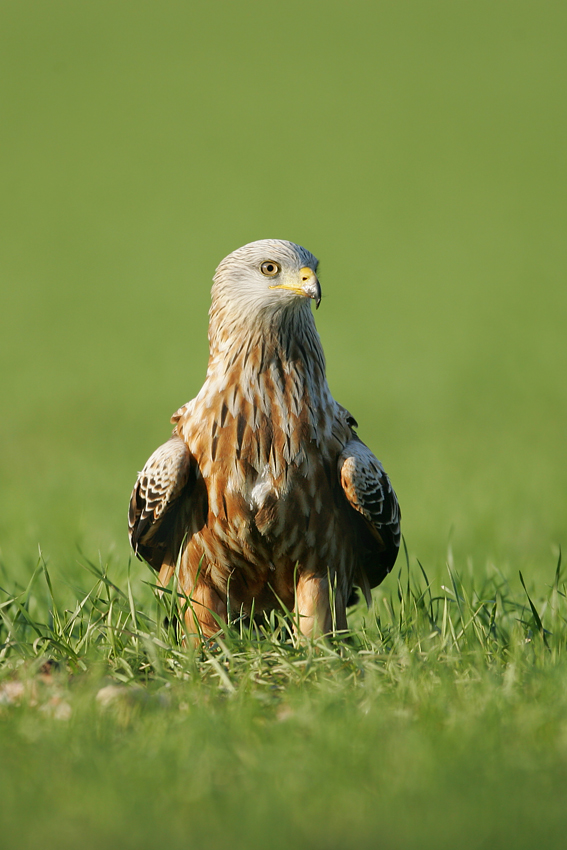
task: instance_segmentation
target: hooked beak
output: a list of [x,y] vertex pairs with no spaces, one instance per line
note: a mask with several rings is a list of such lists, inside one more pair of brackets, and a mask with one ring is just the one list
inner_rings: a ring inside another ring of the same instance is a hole
[[321,288],[317,277],[313,270],[307,267],[305,267],[300,270],[300,274],[302,282],[302,290],[307,296],[315,300],[316,308],[317,310],[321,301]]
[[321,299],[321,288],[317,276],[311,268],[307,267],[302,267],[299,272],[300,283],[288,283],[270,286],[271,289],[286,289],[295,292],[296,294],[305,296],[315,300],[316,309],[319,307]]

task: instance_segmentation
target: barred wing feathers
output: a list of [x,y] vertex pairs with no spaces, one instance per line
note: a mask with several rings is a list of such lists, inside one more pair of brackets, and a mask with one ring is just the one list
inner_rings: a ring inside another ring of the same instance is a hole
[[179,505],[179,497],[190,488],[193,469],[192,457],[184,441],[175,435],[153,452],[139,475],[131,497],[129,511],[129,533],[131,544],[136,554],[144,558],[157,569],[160,569],[171,531],[174,509]]
[[[366,542],[367,556],[364,560],[364,572],[371,588],[377,586],[390,571],[396,559],[400,544],[400,511],[397,499],[388,477],[379,461],[372,452],[356,435],[347,443],[339,457],[338,465],[341,484],[346,497],[351,507],[360,514],[364,521]],[[360,576],[364,583],[364,576]]]

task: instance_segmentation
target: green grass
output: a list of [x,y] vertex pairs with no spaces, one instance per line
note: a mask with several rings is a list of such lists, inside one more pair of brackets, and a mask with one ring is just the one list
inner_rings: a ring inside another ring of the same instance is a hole
[[[558,0],[410,0],[207,3],[202,0],[22,0],[0,6],[1,155],[0,170],[0,845],[7,847],[147,846],[454,847],[564,846],[567,736],[564,575],[557,566],[567,518],[566,173],[566,6]],[[351,640],[297,644],[280,621],[267,624],[262,638],[237,623],[226,640],[193,655],[181,648],[160,604],[153,596],[149,570],[130,557],[125,510],[136,473],[169,431],[170,414],[197,393],[205,373],[210,278],[219,259],[246,241],[273,236],[295,240],[319,256],[324,300],[316,318],[327,357],[331,390],[360,422],[360,434],[382,460],[400,497],[409,559],[374,592],[374,609],[350,614]]]
[[91,581],[90,591],[80,593],[71,609],[63,606],[41,558],[31,582],[14,597],[2,591],[0,710],[3,756],[0,766],[3,805],[0,817],[4,846],[89,847],[120,840],[125,846],[256,846],[269,839],[272,846],[341,847],[345,846],[426,847],[451,846],[467,833],[467,846],[530,846],[536,830],[544,846],[561,847],[564,836],[564,786],[567,763],[567,585],[559,562],[547,585],[528,595],[521,578],[512,586],[496,568],[480,577],[448,565],[446,585],[435,589],[419,566],[400,568],[393,591],[377,594],[372,611],[354,610],[351,634],[312,641],[295,637],[289,622],[278,615],[255,627],[236,619],[226,633],[198,650],[185,650],[172,630],[171,599],[148,596],[143,608],[136,606],[129,583],[117,587],[106,570],[85,562],[84,578]]

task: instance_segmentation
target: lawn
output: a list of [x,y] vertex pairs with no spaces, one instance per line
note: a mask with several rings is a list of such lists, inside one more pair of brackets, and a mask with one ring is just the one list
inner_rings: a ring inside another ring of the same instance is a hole
[[[0,827],[3,847],[154,846],[343,848],[564,846],[567,783],[566,584],[561,559],[567,513],[566,176],[566,9],[560,2],[324,2],[240,3],[23,0],[0,8],[2,100],[0,350]],[[269,237],[292,239],[319,256],[323,300],[316,319],[326,353],[331,390],[359,421],[359,434],[383,461],[400,499],[407,552],[374,597],[373,608],[352,610],[349,641],[296,642],[286,623],[274,618],[258,633],[237,622],[225,640],[195,653],[183,650],[147,567],[129,556],[125,512],[136,472],[169,431],[169,415],[198,392],[206,367],[210,279],[220,258],[247,241]]]

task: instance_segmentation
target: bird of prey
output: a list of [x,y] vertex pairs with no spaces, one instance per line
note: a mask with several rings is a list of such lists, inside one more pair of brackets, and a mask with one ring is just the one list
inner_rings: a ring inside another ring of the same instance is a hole
[[178,590],[186,599],[187,630],[198,637],[211,637],[233,612],[251,616],[276,608],[293,611],[297,629],[306,636],[347,629],[346,609],[356,584],[370,602],[370,588],[377,586],[393,567],[400,545],[400,513],[396,496],[381,463],[357,435],[355,418],[332,397],[326,378],[325,358],[309,301],[319,306],[322,291],[316,274],[318,261],[310,252],[291,242],[271,239],[253,242],[234,251],[218,265],[213,281],[209,329],[209,360],[205,381],[198,395],[172,415],[173,436],[153,453],[139,475],[131,497],[129,516],[130,541],[135,552],[159,572],[159,582],[164,588],[178,568]]

